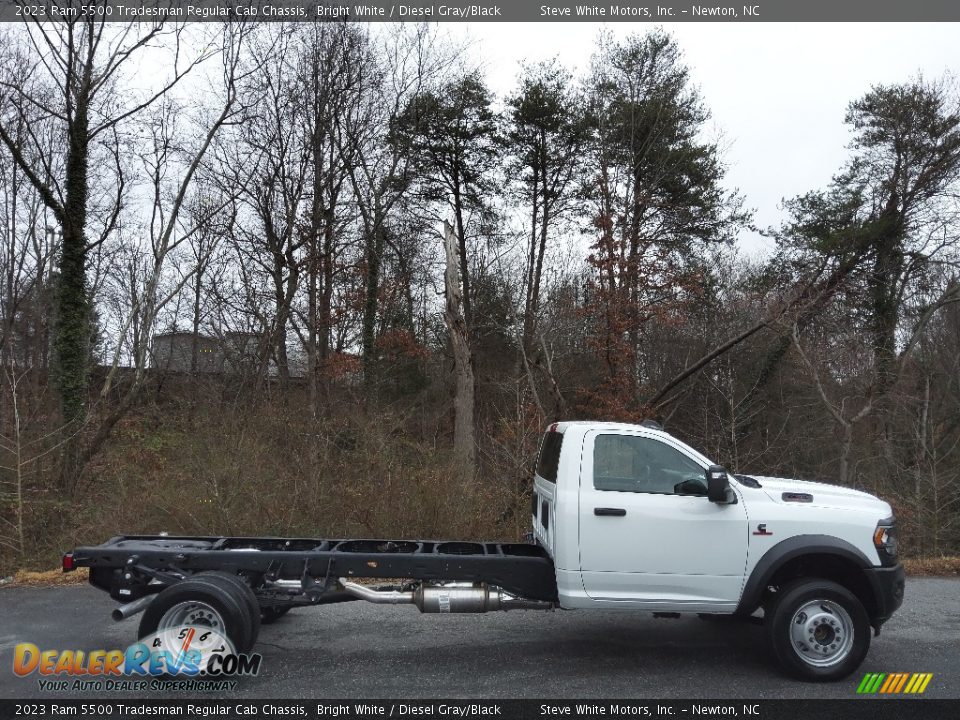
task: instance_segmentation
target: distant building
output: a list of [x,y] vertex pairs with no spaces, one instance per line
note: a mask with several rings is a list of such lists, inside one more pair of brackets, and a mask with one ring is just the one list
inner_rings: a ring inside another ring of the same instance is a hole
[[[200,373],[226,373],[230,374],[256,371],[258,365],[258,351],[260,347],[260,337],[254,333],[244,332],[226,332],[221,338],[201,334],[195,335],[191,332],[178,331],[153,335],[152,366],[160,371],[187,373],[193,371]],[[304,377],[304,369],[296,356],[289,359],[290,377]],[[276,363],[271,357],[267,370],[269,377],[278,375]],[[194,367],[194,350],[196,346],[196,362]]]
[[[260,344],[260,337],[254,333],[235,331],[224,333],[219,345],[222,359],[222,372],[237,373],[254,370],[257,364],[258,352]],[[272,374],[272,368],[274,364],[271,358],[268,374]]]
[[[168,372],[190,372],[194,370],[205,373],[223,372],[224,356],[218,339],[203,335],[195,335],[190,332],[173,332],[154,335],[152,349],[152,365],[157,369]],[[196,346],[196,367],[193,361]]]

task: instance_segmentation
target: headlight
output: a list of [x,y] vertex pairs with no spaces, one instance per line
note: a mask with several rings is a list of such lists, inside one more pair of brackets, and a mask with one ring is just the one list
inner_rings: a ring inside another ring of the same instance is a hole
[[898,548],[898,535],[896,523],[894,518],[890,517],[880,521],[875,530],[873,536],[873,541],[883,565],[892,565],[896,563]]

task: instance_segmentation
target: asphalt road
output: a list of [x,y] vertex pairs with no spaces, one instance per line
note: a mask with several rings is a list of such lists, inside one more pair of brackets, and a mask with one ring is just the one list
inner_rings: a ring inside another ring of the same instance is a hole
[[[809,684],[785,679],[777,671],[762,645],[762,628],[751,625],[704,622],[696,618],[654,619],[649,613],[516,611],[483,615],[422,615],[411,606],[378,606],[357,602],[310,609],[297,609],[273,625],[263,627],[256,650],[264,655],[260,676],[242,679],[232,696],[256,698],[591,698],[797,698],[852,697],[862,674],[834,684]],[[139,617],[115,624],[108,616],[114,604],[105,594],[86,586],[65,587],[0,589],[0,698],[52,697],[39,689],[36,677],[18,678],[12,672],[13,647],[19,642],[32,642],[44,649],[122,649],[134,641]],[[933,672],[925,697],[960,698],[960,580],[931,578],[908,580],[905,604],[874,641],[861,672]]]

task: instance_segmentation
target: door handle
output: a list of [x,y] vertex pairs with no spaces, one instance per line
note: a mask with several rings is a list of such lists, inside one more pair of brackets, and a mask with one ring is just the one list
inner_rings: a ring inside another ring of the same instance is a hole
[[626,510],[622,508],[595,508],[593,513],[597,516],[617,516],[617,517],[626,515]]

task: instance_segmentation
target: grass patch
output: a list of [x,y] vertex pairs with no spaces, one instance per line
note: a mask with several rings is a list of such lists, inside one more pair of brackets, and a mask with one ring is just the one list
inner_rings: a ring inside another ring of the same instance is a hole
[[908,575],[913,576],[960,576],[960,556],[935,556],[931,557],[911,558],[903,560],[903,564]]
[[60,568],[44,571],[18,570],[12,577],[12,581],[4,583],[0,587],[49,586],[77,585],[87,583],[89,573],[87,568],[80,568],[72,572],[64,573]]

